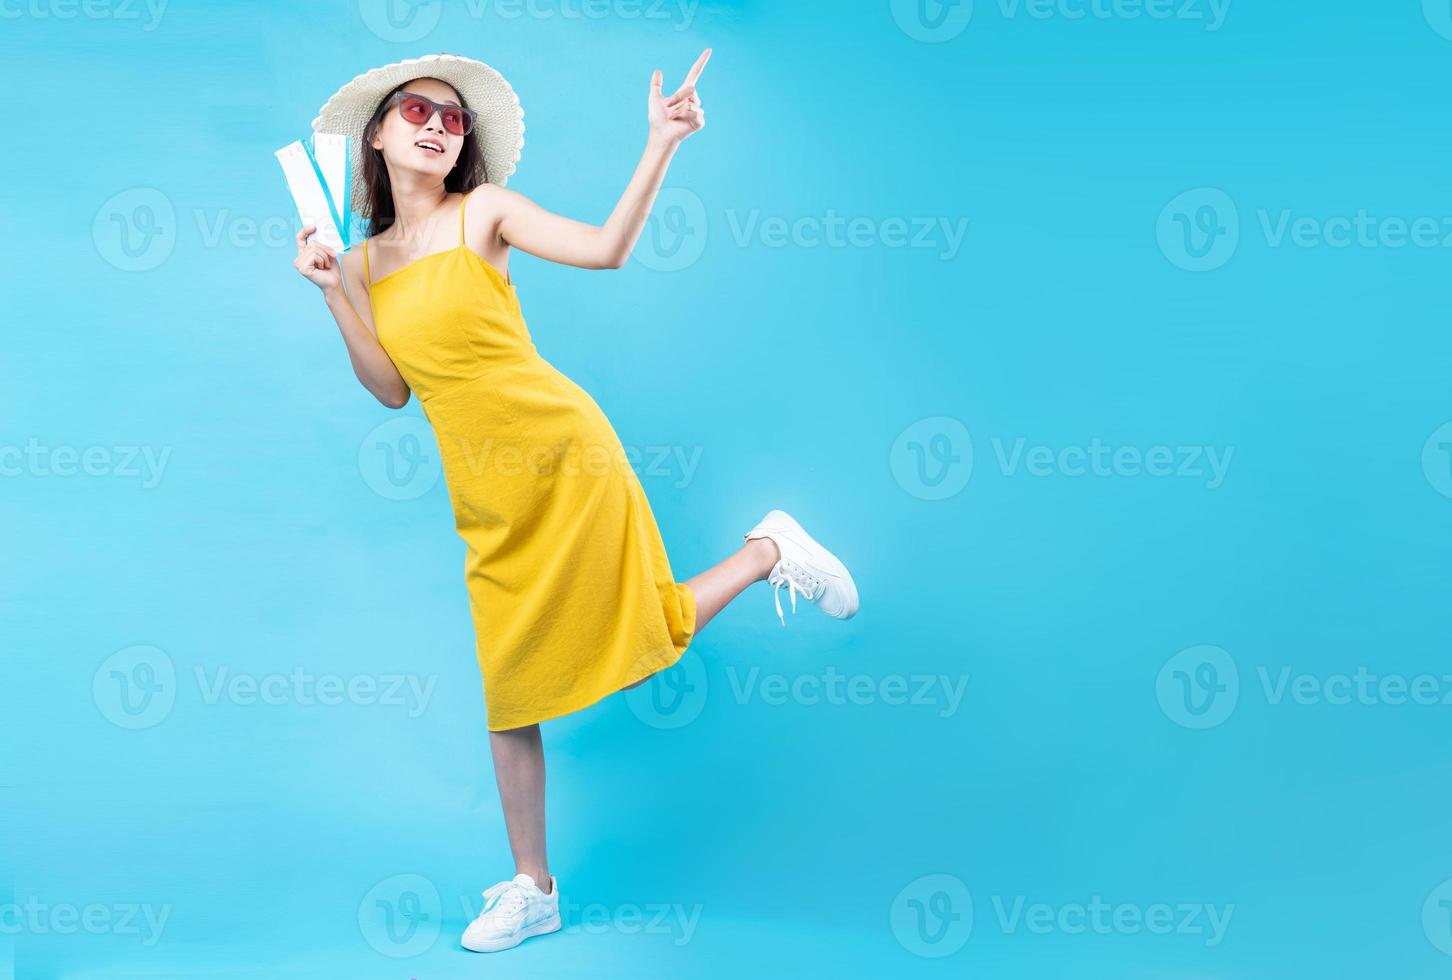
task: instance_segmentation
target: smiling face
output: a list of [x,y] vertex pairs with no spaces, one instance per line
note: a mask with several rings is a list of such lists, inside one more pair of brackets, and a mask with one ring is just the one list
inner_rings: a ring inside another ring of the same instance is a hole
[[[455,135],[445,128],[440,113],[435,112],[419,124],[412,123],[403,117],[396,104],[386,109],[369,145],[381,152],[391,171],[407,170],[442,179],[454,169],[466,140],[473,139],[472,135]],[[461,105],[460,97],[453,87],[442,81],[432,78],[419,78],[405,83],[400,90],[425,97],[443,105]]]

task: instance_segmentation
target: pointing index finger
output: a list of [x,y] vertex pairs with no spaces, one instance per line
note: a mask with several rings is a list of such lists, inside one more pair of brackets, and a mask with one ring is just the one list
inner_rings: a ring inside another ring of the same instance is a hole
[[694,84],[701,73],[713,50],[709,47],[702,52],[692,67],[683,83],[683,87]]

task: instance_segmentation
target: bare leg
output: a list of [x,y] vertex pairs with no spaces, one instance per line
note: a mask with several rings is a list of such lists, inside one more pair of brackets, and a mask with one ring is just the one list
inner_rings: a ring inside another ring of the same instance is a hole
[[748,586],[766,578],[781,555],[777,545],[769,539],[759,538],[745,542],[739,550],[712,568],[693,577],[685,583],[692,591],[696,599],[696,621],[695,632],[699,633],[713,617]]
[[[549,890],[550,882],[545,843],[545,765],[539,724],[490,733],[490,743],[500,796],[516,870],[530,875],[540,887]],[[729,558],[686,581],[696,600],[695,636],[717,613],[750,585],[765,579],[781,555],[775,543],[765,538],[748,541]],[[628,687],[644,683],[648,677]]]
[[[490,733],[490,743],[500,796],[516,870],[530,875],[542,889],[550,887],[545,841],[545,765],[539,724]],[[716,566],[686,581],[696,599],[696,633],[747,586],[765,579],[780,556],[778,547],[768,539],[753,539]]]
[[[549,860],[544,855],[544,747],[539,724],[528,724],[521,729],[511,729],[506,732],[489,732],[489,748],[494,756],[494,776],[499,785],[499,801],[504,807],[504,824],[510,834],[510,848],[514,853],[514,872],[527,874],[543,889],[549,889]],[[696,597],[696,634],[748,586],[765,579],[782,554],[773,540],[761,537],[744,543],[731,557],[685,582]],[[629,686],[638,687],[650,678]]]
[[528,873],[547,894],[551,888],[545,845],[545,765],[539,724],[533,724],[522,728],[490,732],[490,742],[496,776],[510,844],[517,872]]
[[[752,583],[765,580],[780,556],[778,546],[768,538],[747,540],[739,550],[712,568],[693,577],[685,583],[692,591],[696,600],[696,623],[693,639],[715,615]],[[653,674],[621,689],[628,690],[648,681]]]

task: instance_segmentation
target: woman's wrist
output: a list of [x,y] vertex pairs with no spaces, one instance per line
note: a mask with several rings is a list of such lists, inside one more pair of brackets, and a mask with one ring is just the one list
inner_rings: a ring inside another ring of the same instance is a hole
[[648,134],[647,151],[671,155],[680,144],[676,139],[652,131]]
[[322,290],[324,301],[327,308],[335,320],[341,326],[344,321],[345,312],[353,309],[341,283],[335,286]]

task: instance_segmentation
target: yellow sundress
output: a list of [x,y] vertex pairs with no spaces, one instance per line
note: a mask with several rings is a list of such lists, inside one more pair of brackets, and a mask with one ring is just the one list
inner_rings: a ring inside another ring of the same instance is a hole
[[527,328],[513,283],[463,242],[466,194],[459,208],[459,244],[450,250],[429,254],[372,283],[364,241],[365,278],[378,340],[412,390],[434,431],[458,532],[466,544],[465,574],[490,731],[520,727],[576,711],[679,660],[695,632],[696,600],[689,586],[675,581],[648,499],[610,422],[591,396],[539,355]]

